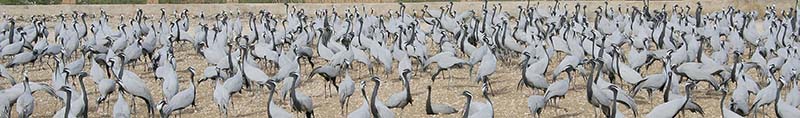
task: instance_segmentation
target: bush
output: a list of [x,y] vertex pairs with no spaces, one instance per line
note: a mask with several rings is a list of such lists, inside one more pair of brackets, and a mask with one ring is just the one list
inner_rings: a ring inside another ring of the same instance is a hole
[[223,0],[159,0],[159,3],[162,4],[200,4],[217,3],[224,3],[227,1]]
[[77,4],[144,4],[148,1],[144,0],[77,0],[76,3]]
[[0,0],[0,4],[5,5],[35,5],[33,4],[40,5],[59,4],[60,4],[61,0]]
[[[287,1],[287,0],[239,0],[239,3],[283,3]],[[303,0],[288,0],[288,4],[289,3],[302,3],[305,1]]]

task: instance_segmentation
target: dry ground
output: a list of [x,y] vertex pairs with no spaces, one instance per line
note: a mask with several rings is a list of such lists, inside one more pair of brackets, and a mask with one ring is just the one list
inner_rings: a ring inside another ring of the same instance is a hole
[[[101,8],[107,10],[112,15],[116,16],[122,14],[130,16],[136,8],[143,8],[146,14],[157,17],[159,8],[164,8],[168,10],[188,8],[195,15],[200,9],[208,14],[217,13],[221,10],[235,10],[250,11],[262,9],[267,9],[275,13],[285,13],[281,4],[223,4],[205,5],[189,4],[187,5],[91,5],[17,6],[0,6],[1,12],[11,15],[22,15],[26,17],[33,15],[45,15],[52,16],[60,11],[68,12],[74,10],[95,13]],[[429,85],[433,86],[433,102],[448,104],[462,111],[465,99],[460,93],[466,89],[481,96],[479,84],[469,79],[468,69],[456,69],[445,72],[444,76],[452,75],[452,79],[444,79],[432,84],[429,78],[433,67],[426,72],[415,69],[411,89],[415,102],[404,110],[394,109],[397,114],[406,117],[459,117],[461,112],[451,115],[424,115],[425,87]],[[534,92],[528,89],[516,89],[517,80],[521,78],[521,74],[516,65],[518,58],[512,58],[511,63],[501,63],[497,72],[490,77],[497,95],[491,97],[495,104],[495,116],[500,117],[531,117],[525,102],[527,97]],[[596,114],[586,100],[584,79],[580,77],[573,79],[570,91],[566,97],[553,106],[548,107],[542,112],[542,117],[592,117]],[[231,117],[264,117],[268,92],[263,88],[256,88],[233,96],[233,108],[229,113]],[[314,77],[303,84],[298,90],[312,97],[317,117],[344,117],[340,111],[337,97],[325,97],[322,88],[324,81],[318,77]],[[197,106],[189,108],[182,112],[181,117],[216,117],[221,116],[212,100],[213,82],[205,82],[198,85]],[[720,0],[703,1],[706,11],[715,10],[731,5],[741,8],[757,10],[770,3],[776,3],[779,8],[787,8],[795,3],[789,0],[772,1],[760,0],[744,0],[740,1]],[[706,109],[705,116],[720,117],[719,104],[720,92],[711,91],[708,85],[703,82],[695,92],[694,100]],[[176,52],[178,69],[184,69],[192,65],[200,71],[207,66],[203,58],[191,51],[188,44],[181,44]],[[44,93],[36,93],[36,111],[33,117],[49,117],[63,105],[57,99]],[[32,81],[48,83],[52,73],[50,67],[52,60],[45,58],[47,64],[41,62],[29,69]],[[381,99],[387,100],[390,95],[401,90],[402,86],[397,73],[393,73],[387,78],[383,78],[386,83],[382,84],[379,95]],[[156,100],[161,99],[160,81],[154,81],[152,72],[144,70],[146,65],[141,64],[133,68],[149,86]],[[636,98],[639,107],[640,117],[650,112],[651,108],[662,102],[659,92],[655,92],[653,97],[649,99],[643,94],[639,94]],[[90,117],[110,117],[112,104],[103,104],[99,106],[93,103],[89,105]],[[359,4],[300,4],[297,8],[315,9],[336,7],[340,10],[346,7]],[[365,5],[369,8],[375,8],[376,13],[384,13],[389,9],[397,9],[398,5],[390,3],[370,3]],[[363,65],[357,64],[355,68],[351,73],[356,81],[366,80],[368,73]],[[479,10],[480,2],[460,2],[456,4],[456,10],[463,10],[468,9]],[[352,96],[348,110],[353,111],[362,103],[362,96],[358,92]],[[669,5],[693,5],[694,1],[681,1],[653,2],[654,6]],[[525,5],[525,2],[501,2],[511,14],[516,15],[516,5]],[[134,117],[146,117],[146,110],[141,100],[137,99],[137,105]],[[434,3],[408,3],[409,9],[419,9],[424,4],[429,4],[433,6],[440,6],[446,3],[438,2]],[[188,72],[179,72],[181,80],[181,87],[185,88],[189,86]],[[90,101],[94,101],[97,96],[94,84],[87,83]],[[646,75],[660,72],[661,65],[658,63],[642,74]],[[628,5],[639,5],[641,2],[621,1],[612,1],[611,5],[623,4]],[[302,75],[309,73],[311,67],[307,64],[303,63]],[[602,5],[602,2],[593,1],[579,3],[595,6]],[[285,101],[277,99],[277,103],[285,109],[289,109]],[[116,99],[116,93],[114,93],[105,103],[113,103]],[[699,114],[686,113],[683,117],[703,117]],[[5,81],[0,81],[0,87],[5,88],[11,86]],[[20,70],[15,68],[10,72],[14,75],[20,76]],[[627,116],[632,117],[632,112],[625,108],[621,107]],[[552,59],[551,69],[562,58]],[[267,73],[271,74],[277,71],[273,69],[266,69]],[[373,83],[369,82],[367,91],[371,91]],[[315,59],[316,63],[323,63],[322,59]],[[480,97],[475,97],[477,101],[485,101]],[[571,1],[566,4],[574,4],[578,2]],[[552,4],[555,2],[540,2],[546,4]],[[622,85],[627,90],[630,85]],[[49,26],[56,22],[48,22]],[[563,75],[558,79],[566,79]],[[131,97],[127,97],[129,104]],[[544,93],[538,92],[539,96]]]

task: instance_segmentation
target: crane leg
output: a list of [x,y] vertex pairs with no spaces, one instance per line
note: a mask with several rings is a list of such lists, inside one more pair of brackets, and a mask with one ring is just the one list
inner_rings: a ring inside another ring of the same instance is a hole
[[132,106],[131,112],[134,113],[136,112],[136,104],[135,100],[136,102],[135,97],[136,96],[132,97],[131,96]]

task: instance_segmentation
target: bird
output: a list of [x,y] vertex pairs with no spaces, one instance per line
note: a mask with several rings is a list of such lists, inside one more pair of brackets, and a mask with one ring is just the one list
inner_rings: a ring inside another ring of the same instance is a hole
[[431,91],[432,87],[429,85],[425,88],[427,88],[427,95],[426,104],[425,108],[426,114],[430,115],[445,114],[451,114],[459,112],[454,108],[450,106],[445,104],[435,103],[431,103]]
[[[222,82],[225,80],[217,79],[219,80],[215,80],[215,85],[213,93],[213,100],[217,106],[220,112],[220,115],[227,118],[228,114],[227,112],[228,110],[229,105],[230,107],[231,93],[235,91],[232,91],[228,90]],[[241,83],[242,82],[238,83],[241,84]],[[233,79],[228,79],[231,80]]]
[[17,111],[20,118],[26,118],[31,116],[34,112],[35,105],[34,102],[35,100],[33,96],[32,97],[32,92],[29,84],[30,82],[27,74],[27,70],[23,70],[23,77],[24,81],[23,86],[24,84],[24,93],[20,96],[17,99],[16,103],[17,107]]
[[[328,110],[315,109],[312,100],[317,100],[317,106],[334,103],[331,99],[318,100],[319,94],[302,93],[301,86],[308,82],[325,84],[325,98],[333,96],[331,88],[337,91],[341,114],[353,118],[411,116],[423,113],[403,110],[411,104],[414,86],[427,86],[425,114],[431,116],[463,112],[462,117],[494,117],[494,107],[504,106],[501,113],[525,108],[505,106],[511,101],[527,98],[528,112],[539,118],[548,104],[560,104],[558,100],[571,101],[569,90],[585,91],[576,97],[585,97],[587,103],[606,117],[625,117],[617,105],[625,105],[638,118],[638,109],[651,111],[644,117],[674,117],[685,110],[705,115],[700,101],[720,100],[721,117],[766,116],[787,117],[797,116],[800,92],[796,84],[800,53],[797,43],[797,18],[791,17],[793,9],[781,10],[779,5],[765,6],[764,11],[744,12],[734,5],[714,11],[702,11],[702,5],[675,5],[670,12],[666,6],[656,10],[645,0],[642,6],[598,5],[593,14],[587,14],[587,5],[577,3],[573,9],[560,2],[546,6],[539,3],[504,10],[502,5],[485,2],[482,7],[458,5],[449,2],[439,7],[424,5],[422,9],[407,10],[404,3],[399,3],[399,9],[381,11],[368,5],[339,8],[322,6],[313,10],[284,3],[286,12],[274,13],[268,10],[252,10],[220,11],[210,18],[202,11],[197,15],[190,14],[188,9],[176,10],[170,14],[162,7],[160,19],[153,19],[141,9],[137,9],[132,17],[114,16],[101,8],[95,17],[77,10],[72,11],[70,19],[66,13],[23,16],[30,13],[0,15],[0,62],[0,75],[10,84],[0,91],[0,118],[10,117],[15,114],[19,117],[131,117],[140,114],[151,117],[178,115],[202,114],[210,111],[194,108],[195,112],[172,114],[199,103],[206,103],[201,82],[208,79],[214,80],[211,99],[218,108],[219,117],[228,117],[229,113],[239,113],[235,106],[253,107],[253,104],[235,105],[244,102],[263,102],[260,91],[265,85],[268,90],[266,117],[295,117],[288,109],[303,113],[308,117],[327,116]],[[532,93],[502,93],[514,96],[491,100],[490,95],[501,94],[491,84],[506,82],[515,71],[522,75],[516,88],[531,87]],[[447,95],[434,96],[431,90],[443,88],[455,89],[468,99],[464,109],[454,109],[446,103],[438,104],[430,103]],[[444,78],[459,81],[451,72],[468,71],[467,79],[478,82],[483,96],[473,96],[468,90],[478,86],[438,86],[435,81]],[[196,67],[204,65],[204,77],[195,83],[194,79],[181,91],[178,67]],[[382,65],[385,79],[393,73],[398,73],[401,83],[385,82],[374,74],[373,63]],[[387,84],[402,84],[402,89],[396,89],[382,102],[379,87]],[[724,96],[698,97],[690,94],[707,89],[720,92]],[[152,93],[149,77],[161,82],[161,97]],[[431,74],[431,82],[411,82],[418,72]],[[584,87],[570,87],[575,73],[586,79]],[[96,87],[96,92],[87,92],[83,80],[89,74]],[[363,99],[359,108],[351,112],[347,109],[351,99]],[[636,101],[655,103],[655,108],[637,109]],[[135,111],[137,101],[144,101],[149,114]],[[40,104],[61,103],[57,111],[47,111]],[[117,95],[117,102],[102,105],[115,91]],[[43,99],[34,93],[43,91],[57,99]],[[645,100],[634,99],[643,89],[648,95]],[[371,95],[366,93],[367,82],[375,82]],[[282,99],[291,96],[290,101],[272,100],[276,91]],[[28,78],[28,74],[51,76],[47,79]],[[710,87],[695,88],[697,82],[709,83]],[[311,72],[305,71],[301,58],[311,66]],[[652,94],[661,94],[662,102],[651,99]],[[761,108],[770,104],[774,112],[764,112]],[[46,24],[49,18],[57,18],[56,24]],[[567,72],[568,78],[557,80],[562,72]],[[194,50],[184,51],[184,44],[190,44]],[[360,88],[362,97],[351,98]],[[528,114],[518,113],[507,117],[523,117]],[[365,65],[351,68],[352,61]],[[95,99],[96,107],[87,102],[89,98]],[[325,81],[312,81],[319,74]],[[426,70],[436,62],[436,71]],[[104,111],[113,104],[113,114]],[[309,74],[305,81],[298,77],[302,74]],[[572,110],[576,106],[567,106],[559,109]],[[748,71],[756,71],[760,76],[754,76]],[[785,94],[781,95],[782,88],[789,88]],[[198,19],[197,25],[191,25],[193,19]],[[698,117],[691,113],[682,117]],[[236,94],[252,93],[249,97]],[[652,71],[651,66],[663,66]],[[91,70],[83,72],[87,64]],[[362,70],[370,71],[365,77]],[[48,66],[38,67],[41,62]],[[472,70],[477,64],[479,71]],[[551,67],[553,61],[560,63]],[[23,77],[11,76],[16,73]],[[244,114],[229,115],[238,117]]]
[[784,85],[785,84],[786,84],[783,79],[784,78],[780,78],[776,80],[779,81],[778,86],[776,93],[774,109],[777,117],[790,117],[794,115],[800,115],[800,110],[793,106],[791,106],[782,100],[780,96],[780,92]]
[[686,96],[658,105],[651,110],[651,112],[646,115],[646,117],[653,118],[668,118],[676,116],[684,107],[689,101],[692,94],[691,95],[693,87],[694,89],[695,83],[693,82],[689,82],[685,87],[686,93],[685,91]]
[[496,64],[497,64],[497,60],[494,54],[490,52],[486,55],[484,55],[482,60],[479,66],[479,68],[477,76],[476,81],[481,82],[487,85],[489,91],[492,91],[492,95],[494,95],[494,91],[492,88],[491,83],[489,80],[489,76],[494,73],[497,69]]
[[[6,108],[1,110],[0,109],[1,114],[9,114],[6,116],[10,116],[11,112],[12,103],[15,103],[19,97],[23,95],[25,90],[25,85],[22,83],[18,83],[11,87],[6,89],[0,90],[0,108]],[[38,91],[44,91],[53,96],[58,98],[56,94],[56,91],[48,84],[32,82],[28,82],[28,89],[29,89],[34,93]]]
[[726,89],[725,87],[721,88],[722,93],[723,91],[722,98],[720,100],[720,108],[722,111],[722,117],[727,118],[743,118],[743,117],[730,109],[728,108],[730,107],[726,107],[725,100],[726,97],[728,92],[727,88]]
[[361,89],[360,89],[363,99],[362,105],[355,110],[351,112],[346,116],[349,118],[370,118],[371,116],[371,111],[372,107],[370,105],[369,98],[368,98],[365,90],[366,86],[366,81],[362,81],[364,80],[360,81],[360,85]]
[[379,92],[378,91],[382,82],[380,78],[376,77],[372,77],[371,80],[375,83],[372,94],[369,100],[369,113],[372,114],[372,117],[383,118],[394,118],[395,116],[394,112],[393,112],[377,97]]
[[[16,81],[9,73],[5,68],[0,68],[0,77],[2,77],[6,79],[9,83],[9,84],[14,85],[16,85]],[[4,65],[0,64],[0,66],[5,67]]]
[[114,105],[113,108],[113,117],[116,118],[130,118],[131,116],[130,108],[128,103],[127,102],[124,98],[122,89],[118,89],[117,96],[117,100]]
[[[540,68],[544,65],[541,64],[547,64],[546,60],[540,60],[530,65],[525,64],[523,67],[524,67],[523,71],[523,75],[519,82],[518,87],[519,89],[519,86],[524,85],[532,89],[546,89],[551,85],[546,80],[543,74],[537,72],[543,72],[545,68]],[[530,58],[530,53],[528,52],[524,52],[522,53],[526,56],[526,60]]]
[[[491,100],[487,99],[488,103],[488,104],[480,102],[476,102],[472,101],[472,93],[468,91],[465,91],[461,93],[467,98],[467,101],[465,106],[464,113],[463,117],[473,117],[477,118],[482,117],[494,117],[493,113],[493,109],[491,105]],[[488,99],[488,96],[484,94],[483,96]],[[485,89],[482,91],[486,91]]]
[[[157,80],[159,78],[161,78],[162,82],[162,89],[163,95],[165,100],[171,100],[171,98],[179,92],[179,81],[178,76],[176,71],[172,66],[166,65],[167,66],[162,66],[156,69]],[[162,77],[158,77],[160,72],[165,74],[159,76],[161,76]]]
[[30,63],[34,63],[34,62],[39,55],[39,52],[34,52],[30,51],[32,52],[25,52],[14,55],[12,60],[4,66],[7,68],[15,67],[19,65],[22,65]]
[[71,104],[72,100],[72,88],[68,86],[63,86],[57,90],[66,92],[67,97],[66,98],[64,105],[64,107],[60,109],[57,113],[52,116],[55,118],[59,118],[63,117],[64,118],[77,117],[78,114],[70,114],[70,112],[64,112],[66,111],[70,111],[72,106]]
[[349,70],[348,72],[346,68],[344,78],[339,84],[340,88],[338,88],[339,100],[339,101],[341,108],[342,113],[343,115],[346,111],[347,113],[348,103],[350,98],[353,94],[355,90],[355,84],[350,75]]
[[[155,111],[155,105],[152,100],[152,96],[150,93],[150,91],[139,77],[132,72],[124,70],[124,66],[118,65],[119,64],[116,59],[113,59],[108,61],[112,66],[112,70],[114,69],[118,72],[115,75],[118,81],[117,82],[126,92],[136,97],[140,98],[144,101],[149,113],[153,115]],[[133,101],[133,106],[135,111],[135,101]]]
[[546,100],[544,97],[545,96],[537,95],[532,95],[528,97],[527,101],[527,105],[531,114],[533,114],[540,117],[542,109],[544,108],[547,101]]
[[436,62],[438,67],[438,71],[434,72],[431,78],[432,81],[435,82],[435,78],[439,75],[440,72],[448,70],[451,68],[460,66],[464,65],[468,65],[469,64],[465,61],[461,59],[454,57],[456,55],[451,52],[442,52],[438,54],[431,57],[423,63],[423,67],[421,68],[426,71],[428,67],[431,63]]
[[196,97],[195,96],[196,92],[195,83],[195,69],[192,67],[188,67],[187,69],[190,73],[190,85],[187,89],[177,93],[176,95],[167,101],[161,101],[158,106],[160,113],[162,117],[169,117],[170,114],[175,111],[182,110],[186,108],[191,105],[194,105]]
[[688,63],[685,63],[681,64],[675,69],[675,73],[684,76],[688,77],[690,79],[697,81],[703,81],[708,82],[715,88],[713,89],[718,89],[720,85],[719,86],[719,82],[711,77],[711,75],[723,71],[722,69],[710,67],[705,63],[699,63],[692,62]]
[[[568,93],[569,85],[570,81],[572,81],[572,75],[570,71],[574,70],[572,69],[574,68],[570,65],[568,65],[568,71],[567,69],[568,76],[567,74],[567,79],[557,81],[552,84],[547,88],[544,96],[544,100],[548,101],[552,99],[563,99],[566,95],[567,91]],[[545,103],[545,107],[546,105],[548,103]],[[557,77],[555,76],[554,76],[552,77]],[[553,103],[558,103],[556,102],[555,102]]]
[[[773,103],[777,97],[777,93],[776,95],[774,91],[779,91],[779,87],[780,83],[774,79],[768,79],[770,83],[769,84],[769,85],[763,88],[756,94],[755,99],[753,103],[750,107],[750,109],[749,113],[755,113],[752,115],[757,116],[757,112],[753,112],[758,110],[761,106]],[[772,77],[768,75],[768,78],[772,78]]]
[[278,118],[292,118],[293,116],[292,114],[288,112],[284,109],[272,102],[273,95],[275,92],[275,87],[276,85],[274,81],[272,80],[268,80],[267,82],[267,86],[270,90],[269,97],[267,101],[268,105],[267,104],[268,113],[269,117]]
[[111,72],[106,73],[101,66],[95,61],[90,61],[90,65],[91,65],[89,72],[89,74],[94,82],[97,90],[100,95],[96,99],[95,103],[99,105],[100,104],[107,99],[110,94],[115,91],[114,88],[117,88],[115,79],[109,79],[106,75]]
[[[336,79],[340,72],[340,68],[338,67],[342,64],[337,64],[335,65],[325,65],[318,67],[314,68],[311,73],[310,72],[309,78],[314,77],[314,75],[319,75],[323,77],[325,81],[329,82],[330,84],[334,86],[333,90],[338,90],[339,86],[335,84],[336,80]],[[330,90],[329,87],[331,87],[327,84],[325,84],[325,91],[329,91]]]
[[299,84],[299,74],[295,72],[291,73],[290,72],[290,77],[294,78],[290,85],[291,87],[290,93],[291,103],[292,109],[297,112],[305,112],[306,117],[310,118],[314,117],[314,113],[313,102],[311,98],[310,97],[296,91],[297,85],[298,82]]
[[[240,63],[240,68],[243,72],[244,78],[250,81],[252,81],[258,84],[262,84],[261,85],[265,84],[266,80],[270,80],[270,76],[266,75],[262,70],[255,66],[248,63],[246,63],[241,60],[240,59],[239,65]],[[240,47],[245,50],[242,52],[248,52],[248,51],[247,47],[243,46]],[[244,60],[249,59],[246,57],[251,57],[242,55],[244,56],[243,59]]]
[[[87,57],[88,55],[88,53],[86,53],[87,56],[83,56],[78,59],[78,60],[71,62],[67,65],[66,64],[65,69],[69,70],[73,72],[78,72],[83,71],[86,59],[83,57]],[[77,73],[69,73],[72,74],[68,76],[75,76],[79,74]]]
[[388,108],[399,108],[403,109],[409,104],[413,104],[413,100],[410,92],[410,87],[411,71],[410,69],[404,69],[401,74],[401,80],[403,83],[403,90],[394,94],[391,95],[387,101],[387,104],[386,104]]
[[[76,98],[66,99],[64,100],[67,101],[71,101],[75,102],[69,107],[77,107],[77,108],[70,110],[68,109],[57,111],[56,114],[64,114],[65,116],[69,116],[69,114],[74,114],[76,118],[77,117],[88,117],[88,93],[84,84],[83,80],[84,77],[88,76],[88,74],[84,72],[79,72],[78,77],[78,81],[81,88],[80,94],[76,100]],[[64,73],[65,71],[68,76],[69,74],[70,73],[74,73],[69,70],[64,70]],[[71,97],[75,97],[77,96],[73,96]],[[59,116],[61,115],[57,115],[55,116]]]

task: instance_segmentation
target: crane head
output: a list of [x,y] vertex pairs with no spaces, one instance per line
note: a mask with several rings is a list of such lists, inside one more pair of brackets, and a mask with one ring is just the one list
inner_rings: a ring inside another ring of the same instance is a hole
[[79,72],[78,75],[79,78],[83,78],[88,76],[88,73],[84,72]]
[[727,95],[728,89],[726,86],[721,86],[720,89],[720,91],[724,93],[726,95]]
[[289,75],[289,76],[297,79],[298,77],[299,79],[299,74],[296,72],[291,72]]
[[406,76],[411,73],[411,70],[409,69],[403,69],[402,72],[403,75]]
[[188,71],[193,75],[194,75],[196,71],[195,70],[194,68],[190,66],[190,67],[187,68],[187,72]]
[[[166,115],[170,115],[166,113],[165,112],[163,108],[167,105],[166,100],[163,100],[163,99],[156,105],[156,109],[163,115],[161,116]],[[164,99],[166,99],[165,97]]]
[[28,83],[28,78],[29,80],[28,76],[27,72],[28,73],[27,69],[23,69],[23,77],[25,82]]
[[771,73],[776,73],[774,72],[778,69],[777,68],[774,64],[770,64],[769,66],[768,64],[768,69],[770,72]]
[[268,79],[266,83],[267,87],[271,90],[274,90],[276,86],[275,80],[271,79],[269,81]]
[[61,91],[63,91],[69,93],[71,93],[73,89],[71,88],[73,87],[67,86],[62,86],[58,89],[56,90]]
[[610,85],[606,88],[614,92],[617,92],[619,88],[617,87],[619,86],[614,85]]
[[785,80],[784,81],[783,77],[778,78],[777,80],[779,84],[779,88],[777,89],[782,89],[783,86],[787,84]]
[[71,70],[67,69],[64,69],[62,72],[67,74],[68,75],[72,73]]
[[466,90],[462,92],[462,95],[466,97],[472,97],[472,93],[468,91],[467,92]]
[[360,82],[360,86],[362,89],[363,91],[363,88],[367,87],[366,86],[366,81],[362,80]]
[[697,85],[697,81],[691,80],[689,80],[686,85],[686,90],[693,90]]
[[376,82],[380,83],[381,81],[381,79],[379,77],[375,76],[370,79],[373,80],[375,82]]

